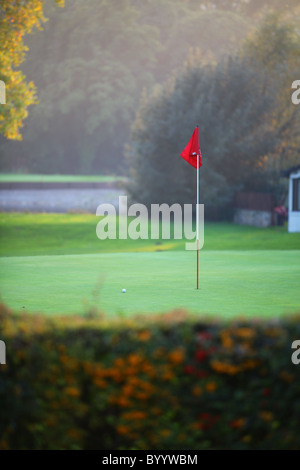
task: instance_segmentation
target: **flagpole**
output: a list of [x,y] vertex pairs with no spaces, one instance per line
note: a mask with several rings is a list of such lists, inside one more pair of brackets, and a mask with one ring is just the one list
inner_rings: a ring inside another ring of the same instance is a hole
[[197,196],[196,215],[196,225],[197,243],[197,289],[199,289],[199,156],[197,153]]

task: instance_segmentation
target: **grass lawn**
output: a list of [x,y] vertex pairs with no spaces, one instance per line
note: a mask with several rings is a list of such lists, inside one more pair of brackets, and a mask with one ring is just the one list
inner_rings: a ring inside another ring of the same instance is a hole
[[[184,240],[115,240],[99,241],[96,236],[96,226],[99,219],[95,215],[51,214],[20,214],[6,213],[0,215],[0,275],[2,300],[18,311],[42,311],[49,314],[60,313],[84,313],[89,305],[96,305],[110,315],[159,312],[181,307],[206,315],[219,315],[227,318],[238,315],[253,316],[273,316],[300,311],[300,234],[288,234],[283,226],[264,229],[226,224],[205,223],[205,244],[200,256],[200,291],[195,290],[195,252],[184,251]],[[126,295],[121,293],[122,287],[127,289]]]
[[29,174],[7,173],[0,173],[0,182],[114,182],[122,179],[121,177],[105,175],[59,175]]
[[[100,218],[90,214],[49,214],[1,213],[0,218],[0,256],[16,256],[105,253],[120,252],[148,252],[176,250],[181,251],[185,249],[185,240],[112,240],[100,241],[96,235],[96,226]],[[288,234],[286,227],[272,227],[265,229],[222,223],[205,223],[205,242],[203,251],[210,250],[295,250],[300,249],[300,233]]]
[[[300,251],[207,251],[202,252],[200,258],[200,291],[195,290],[195,252],[175,251],[155,253],[112,253],[88,255],[17,257],[4,258],[0,259],[1,279],[1,292],[3,301],[19,311],[41,311],[47,313],[83,313],[88,303],[97,305],[107,313],[125,315],[136,313],[162,312],[175,308],[183,307],[195,312],[210,315],[220,315],[228,318],[239,315],[265,317],[300,311],[299,287],[300,283]],[[127,289],[126,294],[122,294],[122,287]]]

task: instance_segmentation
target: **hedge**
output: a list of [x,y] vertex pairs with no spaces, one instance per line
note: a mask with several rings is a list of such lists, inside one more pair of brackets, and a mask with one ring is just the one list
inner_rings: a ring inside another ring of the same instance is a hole
[[6,342],[8,364],[0,366],[0,449],[34,449],[169,450],[235,449],[300,449],[299,423],[300,419],[300,367],[291,362],[293,340],[300,339],[300,315],[270,321],[240,320],[226,322],[219,320],[200,320],[180,310],[159,316],[109,320],[100,315],[88,317],[71,316],[50,318],[42,315],[15,314],[2,304],[0,308],[0,339]]

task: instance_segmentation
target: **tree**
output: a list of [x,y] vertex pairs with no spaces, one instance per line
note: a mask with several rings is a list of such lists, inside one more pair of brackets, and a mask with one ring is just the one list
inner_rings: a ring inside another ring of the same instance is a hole
[[24,67],[27,76],[35,82],[39,91],[39,105],[33,108],[27,121],[22,144],[10,143],[3,149],[2,168],[17,168],[21,166],[25,171],[52,172],[123,172],[125,166],[123,153],[124,145],[128,138],[143,87],[151,90],[155,83],[164,81],[177,68],[181,67],[192,45],[197,44],[204,52],[205,58],[214,60],[227,50],[233,51],[249,27],[247,20],[233,13],[192,11],[183,0],[146,0],[142,2],[137,0],[110,1],[106,0],[70,0],[62,12],[48,6],[44,13],[51,19],[42,31],[28,37],[29,51]]
[[[26,82],[26,77],[20,70],[16,70],[24,60],[27,49],[24,43],[24,36],[31,33],[34,27],[41,29],[42,24],[45,20],[43,12],[43,2],[40,0],[29,0],[25,1],[19,0],[2,0],[0,7],[0,80],[4,81],[7,92],[7,102],[5,106],[1,106],[0,111],[0,133],[9,139],[21,140],[22,137],[20,131],[23,121],[28,115],[27,108],[31,105],[37,102],[36,91],[33,82]],[[58,4],[62,5],[64,0],[57,0]]]
[[298,77],[300,68],[300,36],[297,25],[282,20],[280,16],[273,14],[268,16],[257,34],[250,37],[245,43],[243,50],[243,56],[252,60],[258,70],[264,69],[268,77],[272,77],[266,92],[275,98],[276,104],[268,119],[271,134],[276,135],[276,144],[272,152],[265,156],[263,164],[255,176],[256,181],[262,180],[261,172],[266,180],[275,187],[280,188],[280,178],[281,170],[297,164],[299,160],[300,142],[299,130],[300,126],[300,116],[299,109],[291,103],[291,83]]
[[272,192],[281,203],[280,170],[296,162],[300,148],[299,130],[300,118],[298,110],[291,102],[291,77],[295,77],[300,65],[299,48],[300,36],[295,27],[280,21],[276,15],[269,16],[258,32],[249,38],[236,56],[221,60],[217,65],[203,65],[199,59],[190,61],[183,73],[177,74],[173,80],[148,97],[144,97],[133,128],[131,140],[127,150],[127,155],[131,170],[131,179],[128,189],[132,199],[149,204],[153,202],[193,202],[195,191],[195,174],[178,155],[187,141],[194,126],[198,123],[204,164],[201,170],[202,201],[206,206],[208,217],[223,214],[235,191],[241,189]]
[[260,165],[264,156],[273,149],[274,143],[273,135],[269,133],[266,117],[272,108],[273,100],[266,92],[266,78],[263,73],[258,74],[256,68],[237,55],[236,57],[224,59],[216,66],[209,65],[203,66],[192,60],[188,63],[183,73],[178,75],[148,98],[144,97],[135,123],[132,130],[132,138],[127,150],[127,156],[131,170],[131,179],[127,189],[133,199],[146,204],[168,202],[193,203],[195,198],[196,173],[178,156],[188,140],[195,125],[199,124],[200,141],[204,163],[201,169],[201,201],[205,204],[207,216],[212,218],[220,216],[230,202],[235,191],[241,188],[252,168]]

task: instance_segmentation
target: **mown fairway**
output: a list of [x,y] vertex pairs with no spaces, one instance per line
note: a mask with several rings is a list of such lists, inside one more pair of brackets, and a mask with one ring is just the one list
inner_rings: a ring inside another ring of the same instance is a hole
[[[1,214],[1,244],[0,275],[2,300],[17,311],[42,311],[49,314],[62,313],[83,313],[95,305],[108,314],[128,315],[138,313],[164,312],[174,308],[185,308],[203,315],[220,315],[227,318],[238,315],[253,316],[271,316],[300,311],[299,289],[300,283],[300,234],[287,234],[284,228],[260,229],[223,224],[205,224],[205,246],[200,255],[200,291],[195,290],[195,252],[184,251],[184,241],[175,240],[167,241],[143,240],[101,241],[97,239],[95,230],[98,219],[94,215],[13,214]],[[122,287],[127,289],[126,295],[121,293]]]

